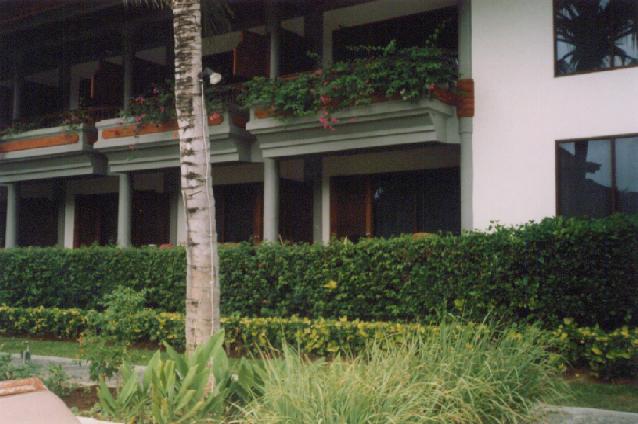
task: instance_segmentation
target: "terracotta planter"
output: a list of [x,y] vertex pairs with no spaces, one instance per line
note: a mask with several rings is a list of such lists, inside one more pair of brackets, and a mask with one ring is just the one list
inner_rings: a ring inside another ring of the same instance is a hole
[[122,138],[150,134],[159,133],[178,130],[178,125],[176,120],[166,122],[157,124],[152,123],[140,125],[136,124],[129,124],[112,128],[107,128],[102,131],[102,138],[107,139]]

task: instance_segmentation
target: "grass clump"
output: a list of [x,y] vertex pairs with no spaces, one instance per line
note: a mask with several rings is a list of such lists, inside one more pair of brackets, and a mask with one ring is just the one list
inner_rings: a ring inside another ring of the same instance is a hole
[[308,361],[289,348],[285,348],[282,360],[266,362],[262,395],[247,405],[245,421],[255,423],[306,423],[315,422],[325,424],[366,423],[521,423],[534,421],[537,403],[554,401],[564,389],[557,377],[558,371],[546,346],[543,331],[533,327],[516,332],[512,329],[498,330],[492,325],[469,325],[449,321],[402,344],[376,342],[356,357],[339,357],[331,361]]

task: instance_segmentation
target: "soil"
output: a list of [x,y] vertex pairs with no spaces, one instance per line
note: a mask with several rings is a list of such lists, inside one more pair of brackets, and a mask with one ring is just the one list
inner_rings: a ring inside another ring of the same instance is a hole
[[62,399],[69,408],[73,408],[74,407],[81,411],[89,410],[94,406],[97,401],[97,392],[98,386],[85,386],[81,387],[77,387],[73,388],[69,394],[65,396],[61,397]]

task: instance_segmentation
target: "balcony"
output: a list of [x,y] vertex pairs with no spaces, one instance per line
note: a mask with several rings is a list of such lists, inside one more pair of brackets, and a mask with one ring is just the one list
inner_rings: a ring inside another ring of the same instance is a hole
[[[94,146],[95,150],[105,155],[108,160],[108,168],[110,172],[126,172],[179,166],[179,138],[177,120],[170,120],[163,122],[137,124],[134,119],[118,118],[96,122],[98,137]],[[208,130],[209,130],[211,162],[218,163],[244,161],[248,162],[253,159],[253,138],[246,130],[247,112],[230,106],[224,112],[211,114],[208,119]]]
[[7,130],[0,140],[0,183],[5,183],[26,180],[96,174],[103,174],[106,169],[105,160],[94,152],[93,146],[97,138],[97,134],[93,121],[96,117],[105,116],[106,111],[99,109],[92,110],[76,111],[62,115],[49,116],[30,123],[23,122]]
[[263,157],[281,157],[334,152],[349,150],[426,143],[459,143],[458,120],[454,107],[435,99],[421,99],[415,102],[407,102],[399,100],[383,101],[364,106],[357,106],[335,113],[332,117],[335,121],[328,130],[320,122],[320,116],[287,118],[268,116],[257,108],[251,108],[251,118],[246,128],[257,137]]

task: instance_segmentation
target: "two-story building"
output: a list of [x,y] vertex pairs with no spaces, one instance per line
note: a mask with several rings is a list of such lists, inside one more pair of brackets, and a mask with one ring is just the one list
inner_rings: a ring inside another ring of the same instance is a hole
[[[558,214],[603,216],[617,211],[638,213],[638,123],[633,112],[638,105],[638,2],[629,0],[283,0],[229,0],[232,14],[229,31],[221,33],[203,28],[203,64],[223,76],[222,85],[236,87],[256,76],[285,77],[361,58],[367,51],[356,46],[387,46],[393,39],[400,48],[426,47],[436,32],[438,47],[455,55],[459,83],[410,102],[394,97],[345,108],[335,113],[328,129],[316,116],[286,117],[265,113],[257,107],[239,108],[229,98],[223,112],[208,116],[208,130],[220,242],[278,240],[327,242],[332,236],[351,238],[485,228],[493,221],[511,225]],[[142,125],[120,115],[135,97],[172,78],[173,68],[171,10],[126,6],[119,0],[43,2],[7,1],[0,15],[0,127],[5,127],[0,147],[0,246],[76,246],[93,244],[154,245],[184,243],[184,210],[180,200],[178,137],[174,121]]]

